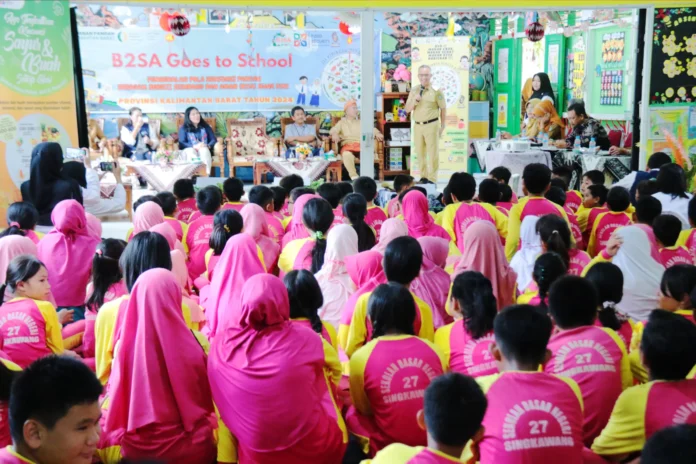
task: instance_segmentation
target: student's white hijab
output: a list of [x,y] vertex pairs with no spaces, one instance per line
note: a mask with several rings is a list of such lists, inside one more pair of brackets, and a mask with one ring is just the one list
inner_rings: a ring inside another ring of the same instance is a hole
[[347,300],[356,290],[355,286],[347,271],[345,264],[345,259],[350,256],[358,254],[358,235],[351,225],[340,224],[333,227],[328,234],[324,263],[321,269],[315,275],[323,294],[324,303],[318,312],[321,319],[337,328],[339,324],[343,308]]
[[658,308],[660,282],[665,269],[662,265],[653,259],[650,252],[651,248],[647,234],[637,226],[628,226],[617,230],[616,234],[623,239],[623,243],[612,262],[621,269],[624,279],[623,297],[617,308],[635,321],[642,321],[647,320],[651,310]]
[[543,251],[540,237],[536,231],[536,225],[539,218],[536,216],[526,216],[521,224],[520,233],[520,241],[521,247],[516,253],[510,263],[510,267],[514,269],[517,274],[517,287],[519,292],[524,292],[533,280],[533,271],[535,262],[537,258]]

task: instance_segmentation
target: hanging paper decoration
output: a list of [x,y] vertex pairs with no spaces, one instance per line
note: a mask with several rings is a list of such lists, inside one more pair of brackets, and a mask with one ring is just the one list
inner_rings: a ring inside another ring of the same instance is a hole
[[455,19],[452,13],[448,13],[448,24],[445,35],[446,37],[450,38],[454,37],[455,29]]
[[350,28],[350,27],[347,23],[343,22],[340,22],[339,25],[339,29],[343,34],[347,35],[351,35]]
[[165,39],[167,42],[171,42],[174,41],[175,38],[173,34],[169,33],[167,35],[166,33]]
[[541,40],[544,36],[544,29],[543,25],[536,21],[529,24],[525,30],[526,37],[532,42],[537,42]]
[[305,14],[303,13],[301,13],[297,15],[296,20],[296,27],[299,29],[304,29],[305,27]]
[[170,18],[169,24],[172,34],[179,36],[184,36],[188,34],[190,30],[190,22],[185,16],[180,13],[174,13]]
[[160,26],[165,32],[169,32],[171,31],[170,22],[171,15],[167,12],[163,12],[160,16],[159,22]]

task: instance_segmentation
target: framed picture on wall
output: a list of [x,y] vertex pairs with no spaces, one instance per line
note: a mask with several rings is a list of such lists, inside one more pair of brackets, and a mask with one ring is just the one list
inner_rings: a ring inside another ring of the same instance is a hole
[[208,24],[222,24],[224,25],[229,24],[229,11],[225,9],[208,9]]

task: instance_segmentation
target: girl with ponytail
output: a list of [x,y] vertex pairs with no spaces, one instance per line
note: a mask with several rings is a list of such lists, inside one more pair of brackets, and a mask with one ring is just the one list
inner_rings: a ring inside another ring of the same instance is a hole
[[296,258],[293,269],[307,269],[307,258],[311,257],[311,262],[309,269],[313,274],[317,273],[323,266],[327,242],[328,229],[332,226],[334,218],[333,210],[330,205],[326,200],[319,198],[313,198],[306,203],[302,215],[303,222],[313,240],[313,245],[309,254],[306,246],[304,251],[302,249]]
[[28,202],[14,202],[7,208],[6,219],[9,227],[0,233],[0,238],[11,235],[20,235],[25,236],[32,240],[36,245],[44,235],[33,231],[38,221],[39,215],[35,206]]
[[[212,281],[212,274],[214,269],[224,250],[227,241],[232,237],[243,231],[243,219],[240,213],[233,209],[219,210],[214,216],[213,225],[213,230],[210,236],[209,241],[210,250],[205,254],[206,271],[208,281]],[[196,280],[195,284],[199,289],[206,284]]]
[[456,321],[437,330],[435,337],[435,343],[442,351],[449,360],[450,370],[474,377],[493,374],[498,372],[495,360],[490,352],[489,347],[494,340],[493,327],[494,320],[497,314],[497,303],[490,280],[478,271],[466,271],[456,276],[452,285],[450,302],[447,306]]
[[124,240],[106,238],[98,245],[92,261],[92,277],[87,289],[88,298],[86,302],[87,308],[95,314],[102,305],[119,297],[128,293],[127,289],[123,280],[123,274],[119,264],[120,258],[127,244]]
[[567,268],[561,256],[554,252],[546,252],[538,257],[535,263],[532,275],[534,282],[525,293],[518,298],[517,303],[535,305],[541,308],[544,312],[548,312],[548,293],[552,284],[558,279],[567,273]]
[[367,214],[367,203],[363,195],[355,193],[347,194],[343,201],[343,216],[348,219],[349,223],[354,229],[358,235],[358,248],[359,252],[365,251],[371,249],[376,243],[375,235],[371,227],[364,221]]
[[[348,428],[369,438],[370,455],[392,443],[426,444],[427,439],[426,433],[413,418],[423,406],[423,399],[413,393],[427,388],[432,379],[446,371],[446,361],[433,344],[414,335],[414,323],[416,319],[415,301],[408,288],[401,283],[380,284],[369,297],[367,314],[372,326],[372,340],[354,352],[350,359],[350,391],[353,402],[346,415]],[[383,379],[392,378],[389,394],[385,396],[382,391]],[[395,375],[394,366],[406,360],[407,364]]]
[[624,278],[621,269],[613,263],[607,262],[601,262],[592,266],[588,271],[585,277],[596,289],[599,303],[597,324],[614,330],[625,343],[627,350],[630,346],[633,330],[633,326],[628,316],[616,309],[616,305],[621,302],[623,295]]
[[335,330],[332,325],[322,322],[318,314],[318,310],[323,306],[323,297],[321,289],[314,275],[310,271],[304,270],[294,270],[285,275],[283,281],[288,293],[290,308],[290,318],[292,322],[308,327],[321,336],[332,346],[337,350],[337,338]]
[[553,252],[559,255],[564,262],[568,270],[568,274],[579,276],[591,260],[590,256],[583,251],[572,247],[571,238],[571,232],[566,221],[557,215],[550,214],[541,217],[536,224],[536,230],[540,238],[544,252]]

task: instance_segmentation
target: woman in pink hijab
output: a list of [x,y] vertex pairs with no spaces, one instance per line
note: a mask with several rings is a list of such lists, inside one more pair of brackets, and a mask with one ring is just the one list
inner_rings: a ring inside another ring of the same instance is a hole
[[382,225],[379,241],[372,249],[384,255],[384,253],[388,244],[394,239],[401,236],[405,236],[409,234],[409,230],[407,225],[402,219],[392,218],[386,220]]
[[147,201],[139,206],[136,211],[133,218],[133,235],[135,235],[142,231],[149,230],[154,226],[165,223],[165,218],[163,210],[158,204],[153,201]]
[[351,295],[344,306],[341,316],[338,331],[338,337],[340,349],[344,350],[347,343],[349,329],[357,301],[361,295],[372,291],[379,285],[387,282],[382,265],[382,254],[373,250],[369,250],[346,258],[345,262],[347,272],[358,289]]
[[430,236],[439,237],[450,241],[451,237],[445,229],[435,223],[433,218],[428,211],[428,201],[425,195],[421,191],[413,190],[405,195],[403,199],[402,206],[404,220],[408,228],[409,235],[417,239],[423,236]]
[[357,289],[346,269],[345,261],[348,257],[358,255],[358,235],[351,225],[340,224],[333,227],[328,234],[327,244],[323,266],[315,275],[323,294],[324,300],[323,305],[318,312],[321,319],[337,329],[339,324],[344,306],[348,299]]
[[450,285],[450,275],[444,270],[449,250],[449,245],[447,241],[437,237],[422,237],[417,239],[423,251],[423,260],[419,276],[411,283],[410,290],[418,297],[425,301],[432,309],[434,327],[436,329],[453,321],[452,317],[446,313],[446,303]]
[[497,230],[493,224],[487,221],[476,221],[468,227],[463,237],[464,252],[455,266],[452,278],[465,271],[478,271],[491,281],[493,291],[497,301],[498,310],[513,304],[515,296],[517,274],[508,264]]
[[182,295],[180,286],[173,274],[165,269],[152,269],[143,273],[136,281],[122,319],[123,328],[113,363],[109,391],[110,400],[101,437],[104,447],[120,446],[121,456],[134,459],[156,459],[171,463],[214,462],[216,455],[214,433],[216,421],[210,388],[208,383],[205,352],[185,323],[181,311]]
[[282,240],[282,246],[283,248],[290,242],[294,240],[309,237],[309,233],[304,226],[302,218],[303,210],[306,203],[313,198],[323,198],[315,194],[304,194],[297,198],[294,204],[292,217],[286,228],[286,232]]
[[267,221],[266,214],[262,208],[256,204],[248,203],[241,210],[241,215],[243,219],[244,228],[243,231],[251,236],[255,241],[261,250],[263,256],[266,269],[270,271],[275,267],[280,251],[280,247],[273,239],[269,231]]
[[203,331],[211,340],[215,337],[217,332],[234,319],[239,310],[240,298],[244,283],[256,274],[262,274],[266,272],[258,254],[256,243],[251,236],[245,233],[240,233],[230,238],[227,242],[223,252],[216,266],[216,270],[209,288],[209,297],[203,302],[206,312],[207,324]]
[[232,315],[231,323],[219,332],[212,346],[208,363],[208,373],[213,396],[223,421],[238,442],[239,462],[262,464],[280,463],[289,464],[330,464],[341,462],[348,440],[345,424],[335,402],[334,390],[341,376],[340,364],[336,353],[322,337],[318,337],[310,328],[290,323],[288,293],[282,281],[273,275],[262,274],[253,276],[245,283],[240,299],[241,309]]
[[73,317],[75,321],[84,319],[84,303],[86,299],[86,288],[91,276],[91,267],[92,259],[100,240],[89,233],[84,208],[76,200],[64,200],[57,204],[51,214],[51,219],[55,228],[42,239],[37,246],[38,257],[45,265],[48,271],[48,278],[58,309],[68,307],[75,310]]

